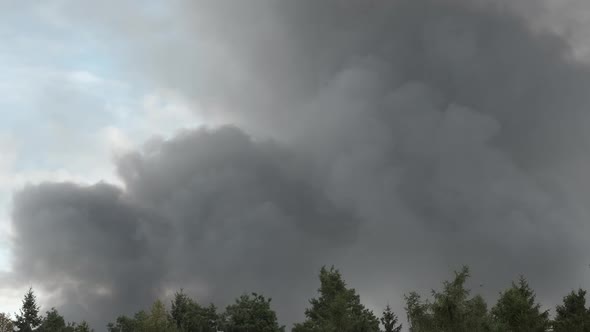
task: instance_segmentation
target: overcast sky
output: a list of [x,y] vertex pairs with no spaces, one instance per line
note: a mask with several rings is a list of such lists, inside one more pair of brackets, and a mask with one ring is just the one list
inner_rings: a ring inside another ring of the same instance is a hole
[[422,0],[361,1],[311,0],[80,1],[0,1],[0,229],[0,311],[15,313],[26,287],[34,286],[46,311],[53,304],[69,315],[68,319],[88,319],[99,329],[117,313],[130,313],[182,287],[197,298],[223,305],[244,291],[259,291],[272,296],[282,322],[289,323],[301,319],[306,302],[318,286],[314,276],[323,264],[336,264],[367,305],[377,310],[389,302],[403,318],[403,294],[415,289],[428,291],[462,264],[472,265],[477,290],[491,299],[521,273],[529,277],[543,303],[551,307],[571,288],[589,285],[588,217],[590,145],[590,86],[589,49],[590,6],[586,1]]

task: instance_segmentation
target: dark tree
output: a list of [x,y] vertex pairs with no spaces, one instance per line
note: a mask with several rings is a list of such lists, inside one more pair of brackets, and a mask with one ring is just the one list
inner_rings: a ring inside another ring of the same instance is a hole
[[[132,332],[137,331],[140,327],[140,323],[144,323],[142,321],[137,319],[138,314],[135,318],[132,318],[124,315],[117,317],[115,323],[109,323],[107,326],[107,332]],[[144,312],[139,312],[142,313]]]
[[39,332],[74,332],[75,324],[73,323],[68,323],[67,326],[65,320],[54,307],[49,311],[47,311],[46,315],[41,325],[37,330]]
[[590,332],[590,310],[586,307],[585,290],[580,289],[576,292],[573,291],[563,298],[563,305],[558,305],[556,308],[556,316],[553,325],[555,332]]
[[37,331],[42,332],[63,332],[67,331],[66,328],[66,323],[64,318],[59,313],[55,308],[50,309],[52,310],[46,312],[46,315],[41,325]]
[[469,297],[470,291],[465,288],[465,283],[469,276],[469,269],[464,266],[460,272],[455,272],[455,278],[451,281],[444,281],[442,291],[432,291],[434,299],[432,302],[427,301],[423,301],[417,293],[413,292],[406,296],[406,309],[411,332],[484,332],[492,330],[492,322],[485,302],[481,296]]
[[36,302],[36,297],[31,287],[26,294],[22,302],[22,306],[20,310],[20,314],[17,314],[16,317],[15,326],[19,332],[30,332],[34,330],[42,324],[43,318],[39,314],[39,307]]
[[94,332],[94,330],[90,328],[90,327],[86,321],[82,321],[81,323],[75,326],[74,331],[75,332]]
[[176,292],[174,298],[171,302],[170,319],[178,329],[184,331],[188,325],[191,309],[192,311],[193,302],[181,289],[180,292]]
[[409,332],[426,332],[433,331],[434,327],[434,323],[430,309],[431,304],[422,300],[421,296],[416,292],[412,292],[405,296],[406,305],[405,309],[407,314],[407,318],[409,325]]
[[396,314],[392,311],[390,306],[388,305],[387,305],[380,320],[382,324],[384,329],[383,332],[400,332],[402,328],[402,324],[398,324],[398,318]]
[[548,311],[541,311],[541,305],[535,302],[535,294],[524,277],[521,277],[517,283],[512,282],[512,287],[500,294],[500,298],[492,310],[492,314],[502,330],[514,332],[545,332],[549,326]]
[[279,326],[276,314],[270,307],[271,299],[266,299],[264,296],[254,293],[250,295],[243,295],[238,298],[235,303],[227,307],[225,312],[222,318],[224,327],[220,330],[227,332],[279,332],[284,331],[284,327]]
[[9,315],[4,313],[0,313],[0,332],[13,332],[14,328],[13,321],[11,320]]
[[361,303],[359,297],[354,289],[348,289],[339,271],[332,267],[329,271],[323,266],[320,272],[320,279],[319,298],[310,300],[311,308],[306,309],[305,314],[307,320],[302,323],[294,325],[293,332],[379,332],[379,321],[372,312],[364,307]]
[[196,302],[181,291],[175,294],[174,300],[172,300],[171,307],[170,318],[176,328],[180,331],[182,331],[216,332],[219,319],[217,312],[217,308],[212,304],[207,307],[202,307]]
[[143,324],[140,324],[142,331],[147,332],[166,332],[175,330],[174,325],[169,319],[165,306],[160,300],[156,300],[152,305],[148,314],[145,320],[143,320]]
[[[217,331],[220,324],[220,317],[218,313],[215,305],[211,304],[206,307],[201,307],[195,303],[196,305],[193,312],[195,312],[191,317],[197,317],[193,320],[193,326],[198,327],[198,331],[203,332],[213,332]],[[194,329],[190,331],[195,331]]]

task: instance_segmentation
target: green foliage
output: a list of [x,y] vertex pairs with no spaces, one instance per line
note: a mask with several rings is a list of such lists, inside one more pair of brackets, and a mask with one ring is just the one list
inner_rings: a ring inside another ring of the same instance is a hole
[[216,305],[211,304],[206,307],[199,307],[198,304],[195,308],[197,313],[192,316],[196,317],[194,326],[199,328],[190,331],[209,332],[213,332],[217,331],[217,326],[221,323],[219,323],[221,318],[218,316]]
[[234,304],[230,305],[226,308],[226,312],[222,316],[223,326],[222,330],[226,332],[277,332],[284,331],[284,327],[279,326],[276,314],[270,307],[271,299],[266,299],[264,296],[254,293],[250,295],[243,295],[238,298]]
[[[569,293],[563,299],[563,304],[557,306],[555,321],[550,322],[547,311],[542,311],[540,304],[536,303],[536,296],[523,276],[508,289],[501,293],[496,305],[489,311],[483,298],[478,295],[472,297],[465,285],[470,275],[468,267],[463,267],[451,281],[444,281],[441,291],[432,290],[432,299],[422,299],[418,293],[412,292],[405,296],[407,318],[411,332],[590,332],[590,308],[586,307],[586,291],[581,289]],[[271,300],[259,294],[242,295],[220,315],[213,304],[203,307],[181,291],[175,294],[169,312],[160,300],[156,300],[148,311],[139,311],[132,317],[122,315],[107,325],[107,332],[285,332],[285,327],[279,325],[276,314],[271,308]],[[354,289],[348,288],[339,271],[334,268],[322,267],[319,277],[320,281],[319,296],[310,300],[310,307],[305,310],[306,321],[294,325],[292,332],[379,332],[380,322],[384,332],[401,332],[402,327],[396,314],[387,305],[380,319],[361,304],[359,296]],[[0,332],[94,332],[84,320],[79,324],[67,323],[55,308],[47,311],[45,317],[39,316],[39,310],[33,290],[29,289],[22,302],[22,307],[14,322],[8,315],[0,313]]]
[[175,299],[172,302],[172,310],[168,313],[163,303],[159,300],[155,301],[148,312],[142,310],[136,313],[133,318],[126,316],[119,316],[114,323],[107,324],[107,332],[134,332],[138,331],[147,332],[189,332],[217,332],[218,318],[216,307],[212,305],[205,307],[200,306],[181,291],[175,295]]
[[364,307],[360,302],[360,298],[354,289],[348,289],[339,271],[332,267],[329,271],[323,266],[320,272],[320,279],[319,298],[310,300],[311,308],[306,309],[305,314],[307,319],[302,323],[294,325],[293,332],[379,332],[379,321],[372,312]]
[[400,332],[402,328],[401,324],[398,325],[398,318],[396,314],[392,311],[390,306],[388,305],[387,305],[384,311],[380,320],[383,326],[384,330],[383,332]]
[[66,323],[64,317],[60,315],[58,311],[54,308],[50,309],[52,310],[46,312],[46,315],[40,327],[35,331],[40,332],[89,332],[93,331],[84,320],[80,325],[78,325],[72,322]]
[[175,331],[173,323],[168,320],[168,314],[164,305],[160,300],[156,300],[152,305],[149,315],[145,319],[141,319],[142,323],[142,331],[149,332],[160,332]]
[[19,332],[30,332],[34,330],[40,326],[43,320],[41,316],[39,316],[39,307],[36,302],[36,297],[31,287],[26,294],[22,302],[22,306],[20,310],[20,314],[16,315],[15,326]]
[[131,318],[125,315],[121,315],[116,319],[115,323],[111,323],[107,324],[107,332],[133,332],[139,329],[140,322],[138,322],[135,318]]
[[164,305],[160,300],[156,300],[152,305],[148,314],[148,312],[142,310],[136,313],[133,318],[128,317],[123,315],[118,317],[115,322],[107,324],[107,332],[135,332],[139,331],[144,332],[176,332],[177,330],[169,317]]
[[86,321],[82,321],[81,323],[75,326],[74,331],[75,332],[94,332],[94,330],[90,328],[90,327]]
[[184,293],[181,288],[180,292],[176,292],[174,298],[171,302],[170,320],[173,322],[178,329],[184,330],[188,329],[189,320],[192,309],[195,303]]
[[406,305],[405,309],[407,314],[407,319],[409,323],[409,328],[410,332],[422,332],[433,331],[434,327],[432,316],[430,312],[429,313],[431,304],[427,301],[422,301],[421,297],[417,292],[412,292],[405,296]]
[[13,332],[14,328],[13,321],[11,320],[9,315],[4,313],[0,313],[0,332]]
[[37,331],[44,332],[66,332],[66,323],[63,317],[58,312],[55,308],[50,309],[52,310],[46,312],[46,315],[41,325]]
[[217,312],[217,308],[212,304],[207,307],[202,307],[190,298],[181,291],[176,293],[171,305],[170,319],[175,327],[180,331],[212,332],[216,332],[219,319]]
[[135,322],[135,328],[138,329],[143,329],[146,324],[149,317],[149,315],[143,310],[141,310],[135,314],[133,319]]
[[548,311],[541,311],[541,305],[535,302],[535,294],[524,277],[520,277],[518,283],[512,283],[512,287],[502,293],[497,303],[492,310],[492,315],[502,330],[514,332],[543,332],[547,330],[549,326]]
[[451,282],[447,281],[443,282],[443,290],[440,292],[432,291],[434,302],[423,301],[417,293],[413,292],[406,296],[406,310],[411,332],[473,332],[488,331],[492,330],[492,323],[487,310],[487,305],[481,296],[477,296],[469,298],[470,291],[465,288],[465,283],[469,277],[469,269],[464,266],[460,272],[455,272],[455,277]]
[[556,315],[553,326],[555,332],[590,332],[590,310],[586,306],[586,291],[580,289],[576,292],[573,291],[563,298],[563,305],[558,305],[556,308]]

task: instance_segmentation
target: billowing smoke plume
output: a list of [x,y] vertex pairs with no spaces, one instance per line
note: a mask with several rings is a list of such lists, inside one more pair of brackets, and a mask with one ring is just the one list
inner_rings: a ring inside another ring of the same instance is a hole
[[[29,277],[34,284],[41,284],[67,292],[65,306],[79,306],[86,301],[89,312],[106,307],[111,311],[102,314],[114,315],[113,308],[125,312],[139,308],[168,290],[174,290],[181,286],[205,298],[226,300],[249,289],[269,290],[288,300],[296,285],[284,286],[293,279],[311,278],[330,251],[325,248],[337,249],[353,241],[360,222],[348,208],[336,206],[306,174],[302,173],[295,156],[288,151],[269,143],[255,143],[236,128],[223,128],[212,132],[202,130],[181,135],[169,142],[155,143],[143,153],[129,154],[118,162],[120,174],[126,185],[126,192],[107,184],[84,187],[68,184],[45,184],[25,189],[15,197],[14,217],[19,237],[14,247],[17,271]],[[70,302],[78,298],[82,303]]]
[[[270,296],[285,324],[300,319],[307,300],[316,290],[315,274],[322,264],[336,264],[370,307],[378,308],[389,302],[401,312],[403,292],[432,287],[452,269],[468,263],[484,287],[475,290],[492,296],[520,273],[528,276],[545,304],[552,305],[568,290],[587,281],[586,205],[590,187],[584,172],[588,163],[590,70],[575,60],[565,39],[532,28],[520,11],[488,1],[434,0],[256,0],[252,1],[200,0],[175,3],[175,11],[158,18],[126,8],[111,14],[108,28],[100,18],[90,19],[98,35],[121,40],[123,61],[154,84],[175,90],[202,103],[203,117],[222,115],[235,126],[195,130],[164,141],[156,141],[115,161],[125,189],[102,183],[88,188],[66,183],[30,186],[14,196],[14,274],[46,289],[55,290],[65,310],[101,323],[120,312],[130,312],[181,286],[200,299],[224,304],[244,291],[260,291]],[[79,10],[71,5],[72,17]]]

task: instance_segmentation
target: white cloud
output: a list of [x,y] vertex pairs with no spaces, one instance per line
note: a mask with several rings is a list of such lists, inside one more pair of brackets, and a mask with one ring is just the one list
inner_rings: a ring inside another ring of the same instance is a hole
[[197,118],[195,110],[199,107],[175,92],[168,90],[161,90],[149,94],[144,97],[142,103],[144,116],[144,129],[151,132],[163,135],[167,135],[172,133],[180,128],[188,128],[198,126],[204,124]]
[[12,167],[16,159],[16,143],[11,135],[5,134],[0,134],[0,175],[4,172],[8,172]]
[[180,130],[194,128],[205,125],[214,126],[220,123],[201,116],[201,109],[198,103],[183,96],[172,90],[159,90],[144,94],[133,103],[127,104],[107,105],[108,110],[116,119],[115,124],[102,128],[105,139],[109,142],[112,151],[119,152],[140,147],[143,142],[154,136],[169,137]]
[[104,138],[105,143],[106,145],[114,155],[119,155],[129,151],[133,149],[135,145],[130,137],[121,129],[117,127],[113,126],[108,126],[101,129],[101,134]]
[[82,70],[78,70],[80,71],[74,71],[67,73],[67,77],[73,82],[75,83],[86,84],[94,84],[103,83],[104,81],[103,79],[90,72]]

